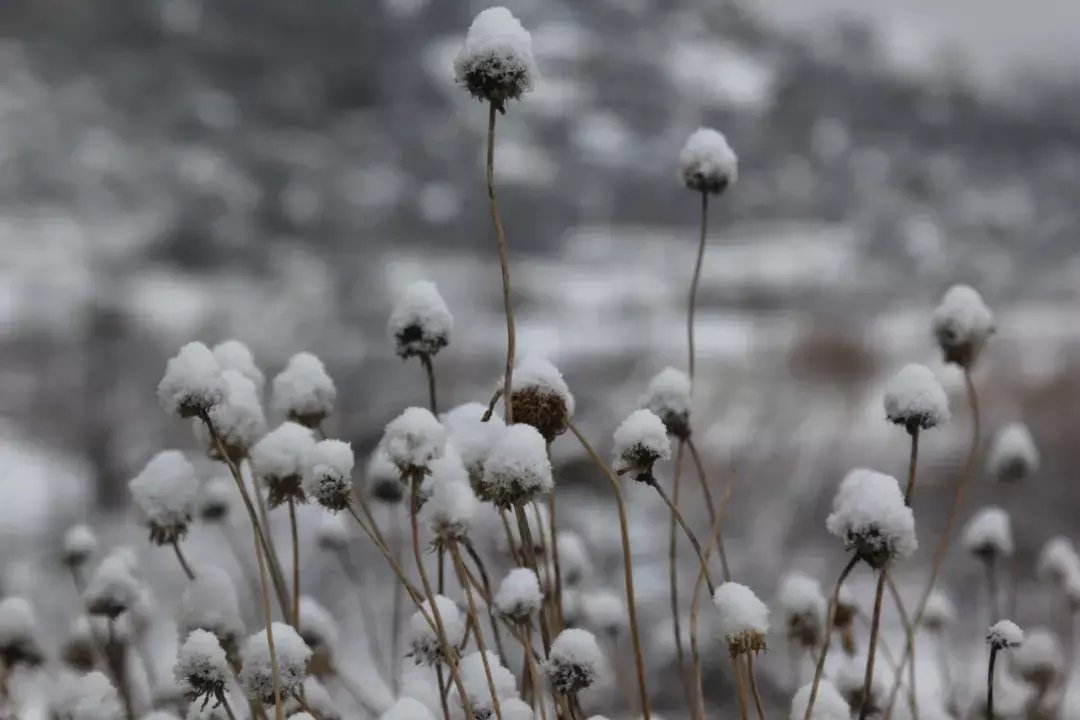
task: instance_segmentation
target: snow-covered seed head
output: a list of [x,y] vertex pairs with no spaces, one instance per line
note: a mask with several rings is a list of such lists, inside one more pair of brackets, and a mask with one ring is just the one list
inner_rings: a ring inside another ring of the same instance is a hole
[[98,544],[96,536],[89,526],[82,524],[77,524],[72,526],[65,532],[60,560],[67,566],[73,568],[81,568],[87,562],[97,549]]
[[331,614],[325,607],[312,597],[308,596],[300,596],[300,634],[306,644],[315,654],[331,658],[338,643],[339,634],[339,626]]
[[[429,601],[424,601],[421,606],[423,610],[413,614],[409,623],[409,637],[410,650],[406,656],[412,657],[417,665],[433,666],[444,662],[444,655],[438,633],[428,621],[429,617],[434,624],[434,618]],[[463,641],[466,627],[461,612],[453,601],[442,595],[436,595],[434,599],[452,652],[456,652],[456,647]]]
[[671,458],[671,448],[666,427],[660,418],[649,409],[640,409],[634,411],[619,425],[614,434],[614,462],[613,469],[620,475],[627,475],[636,480],[648,483],[656,482],[652,473],[654,462]]
[[212,349],[212,353],[222,371],[232,370],[240,373],[252,382],[258,393],[262,392],[265,386],[265,376],[256,364],[253,354],[246,344],[236,339],[229,339],[215,345]]
[[485,463],[481,483],[483,494],[499,507],[504,508],[527,504],[533,500],[550,492],[554,485],[551,465],[547,453],[547,444],[542,435],[533,426],[525,424],[515,424],[507,428],[491,451]]
[[519,567],[509,571],[500,584],[494,599],[494,604],[498,612],[507,619],[519,623],[528,623],[533,614],[539,610],[543,602],[543,596],[538,578],[535,572],[528,568]]
[[253,476],[267,487],[270,507],[277,507],[291,499],[301,503],[306,500],[302,482],[307,460],[316,445],[312,431],[307,426],[287,420],[265,436],[251,448],[250,459]]
[[410,482],[429,473],[431,462],[444,454],[446,443],[446,430],[428,409],[417,407],[410,407],[386,426],[379,448],[398,469],[404,482]]
[[987,461],[988,473],[994,478],[1002,482],[1016,482],[1029,478],[1039,471],[1040,455],[1030,430],[1021,423],[1010,423],[999,430],[992,442]]
[[26,599],[16,596],[9,596],[0,601],[0,659],[7,670],[18,665],[37,666],[43,661],[43,654],[38,642],[37,625],[33,608]]
[[687,188],[699,192],[719,195],[735,183],[738,175],[738,164],[736,155],[721,132],[707,128],[699,128],[689,136],[679,155],[679,177]]
[[410,697],[401,697],[383,713],[379,716],[379,720],[435,720],[434,716],[427,706],[418,700]]
[[945,361],[968,369],[974,364],[986,343],[995,330],[994,317],[977,291],[967,285],[955,285],[947,291],[932,317],[932,331],[943,353]]
[[[819,683],[813,708],[810,715],[810,720],[850,720],[852,710],[833,684],[827,680],[823,680]],[[793,698],[791,707],[790,720],[804,720],[812,689],[812,683],[808,683],[799,689]]]
[[828,603],[822,591],[821,585],[815,578],[798,571],[793,571],[783,578],[779,592],[779,602],[786,619],[788,637],[791,642],[803,647],[812,648],[819,646],[823,638]]
[[1053,686],[1061,676],[1065,667],[1065,657],[1059,638],[1051,631],[1044,628],[1036,628],[1022,634],[1022,644],[1013,654],[1014,667],[1019,675],[1025,680],[1038,688],[1045,689]]
[[1080,576],[1080,559],[1072,543],[1068,538],[1061,536],[1056,536],[1047,541],[1043,546],[1038,556],[1036,572],[1039,578],[1060,590],[1065,588],[1071,578]]
[[539,74],[532,51],[531,35],[506,7],[491,7],[480,12],[469,27],[464,44],[454,60],[454,68],[457,82],[478,100],[491,102],[497,110],[504,111],[506,101],[519,99],[532,90],[539,78]]
[[842,481],[833,502],[833,512],[827,517],[826,526],[830,533],[844,540],[848,548],[855,551],[857,555],[875,569],[883,568],[894,556],[909,557],[917,548],[912,509],[906,505],[896,478],[867,469],[859,468],[851,471]]
[[129,559],[116,551],[104,558],[91,575],[83,596],[89,613],[93,615],[103,615],[113,619],[136,605],[142,592],[142,585],[133,573],[133,568]]
[[[474,720],[486,720],[494,715],[494,704],[484,665],[484,657],[477,650],[461,658],[459,669],[463,685],[473,711]],[[500,707],[503,699],[517,697],[516,677],[502,663],[500,657],[495,653],[489,651],[485,654],[491,674],[496,696],[500,701]],[[454,695],[458,694],[455,688]]]
[[315,499],[319,504],[332,511],[344,510],[349,506],[352,489],[352,474],[354,458],[350,444],[339,440],[328,439],[319,442],[310,450],[306,460],[302,488],[306,495]]
[[235,463],[246,457],[251,446],[267,432],[267,424],[258,391],[252,380],[235,370],[228,370],[221,373],[226,387],[225,398],[209,410],[207,414],[217,436],[216,442],[205,422],[197,419],[193,421],[193,431],[197,439],[211,459],[223,461],[222,448]]
[[592,566],[584,540],[575,532],[568,530],[560,530],[556,532],[555,544],[559,562],[561,579],[566,586],[574,586],[580,583],[591,570]]
[[943,591],[935,590],[928,597],[922,617],[922,625],[929,633],[940,633],[956,620],[956,609],[949,597]]
[[729,651],[732,657],[766,649],[765,637],[768,630],[768,608],[747,586],[732,582],[725,582],[715,589],[713,601],[719,612],[719,631],[728,644]]
[[638,404],[656,414],[663,422],[669,434],[684,440],[690,436],[691,382],[687,374],[672,367],[666,367],[650,380],[646,391],[642,396]]
[[198,514],[203,521],[212,523],[217,522],[226,522],[231,512],[236,491],[234,481],[228,477],[215,477],[204,483],[197,498]]
[[621,635],[628,625],[627,609],[622,595],[609,589],[597,589],[582,593],[581,600],[581,613],[585,624],[595,632],[603,636],[615,639]]
[[213,406],[223,401],[226,395],[226,384],[222,376],[222,370],[210,349],[201,342],[192,342],[182,347],[176,356],[168,360],[165,373],[158,386],[158,398],[163,408],[168,412],[186,418],[205,416]]
[[987,644],[992,648],[996,650],[1002,650],[1012,648],[1018,648],[1022,646],[1024,641],[1024,634],[1021,628],[1013,622],[1009,620],[1001,620],[989,628],[986,637]]
[[[422,518],[432,530],[435,547],[443,547],[452,542],[465,540],[469,533],[478,507],[478,502],[466,478],[465,472],[458,462],[461,473],[460,480],[439,479],[438,473],[433,473],[431,491],[425,502],[421,511]],[[434,462],[434,466],[443,464],[449,459],[457,459],[448,455]]]
[[963,547],[969,552],[985,562],[991,562],[1000,557],[1011,557],[1014,551],[1014,544],[1010,517],[1006,510],[995,506],[990,506],[981,509],[973,515],[963,529],[961,534]]
[[216,636],[204,630],[194,630],[189,634],[179,649],[174,668],[174,676],[189,699],[220,700],[223,696],[230,671],[225,652]]
[[182,633],[189,634],[196,630],[204,630],[214,634],[225,648],[235,647],[244,631],[244,626],[240,613],[235,586],[227,573],[217,566],[200,567],[197,577],[187,584],[181,597],[177,624]]
[[337,392],[334,382],[327,373],[324,365],[318,357],[308,352],[300,352],[291,357],[286,366],[274,379],[272,385],[273,409],[284,414],[288,419],[310,428],[317,428],[324,419],[333,412]]
[[434,283],[426,281],[417,281],[408,286],[393,310],[388,323],[388,331],[398,357],[405,358],[420,356],[432,357],[448,344],[453,326],[453,318]]
[[468,403],[456,407],[440,416],[447,431],[448,443],[456,449],[469,476],[469,481],[479,499],[486,502],[490,500],[482,495],[482,481],[483,466],[491,450],[506,429],[503,419],[494,414],[486,421],[482,421],[487,408],[479,403]]
[[950,416],[947,396],[940,383],[928,367],[918,364],[909,364],[904,367],[890,380],[884,395],[884,407],[887,419],[894,424],[904,426],[909,433],[913,434],[921,430],[930,429],[946,422]]
[[136,477],[129,482],[129,489],[134,505],[136,516],[140,523],[149,528],[151,542],[160,545],[175,542],[183,537],[192,518],[199,487],[194,468],[181,451],[167,449],[156,454]]
[[[265,629],[247,638],[241,650],[242,668],[239,675],[241,685],[249,699],[268,705],[275,703],[274,685],[268,640]],[[278,669],[278,682],[282,697],[289,697],[299,690],[305,678],[307,665],[312,652],[292,627],[275,621],[271,626]]]
[[559,370],[548,361],[534,357],[527,357],[519,362],[513,373],[511,399],[514,422],[528,424],[537,429],[547,442],[551,442],[559,435],[566,431],[568,419],[573,416],[575,407],[574,399]]
[[586,630],[575,628],[568,628],[561,631],[552,644],[549,656],[543,667],[556,693],[565,695],[583,690],[593,685],[597,680],[604,666],[604,656],[594,635]]
[[324,513],[316,529],[316,539],[319,546],[328,551],[337,552],[347,549],[350,537],[350,531],[344,515],[333,513]]
[[57,720],[118,720],[127,717],[118,693],[106,676],[97,670],[74,678],[64,678],[56,689],[51,701],[51,717]]
[[400,471],[389,459],[380,446],[369,457],[365,471],[366,482],[369,494],[375,499],[381,502],[392,505],[401,502],[404,492]]

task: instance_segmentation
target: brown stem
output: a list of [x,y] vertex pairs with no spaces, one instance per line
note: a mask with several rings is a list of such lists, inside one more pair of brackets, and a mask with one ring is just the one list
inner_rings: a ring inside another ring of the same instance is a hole
[[653,479],[649,484],[654,488],[668,507],[671,513],[679,524],[692,545],[697,556],[711,594],[715,592],[715,587],[708,569],[708,562],[704,555],[700,544],[695,534],[686,522],[682,514],[663,489],[661,485]]
[[862,706],[860,710],[859,720],[866,720],[872,706],[872,689],[875,659],[883,601],[884,591],[887,579],[887,566],[881,568],[875,596],[874,608],[868,647],[868,654],[864,682]]
[[911,432],[911,437],[909,467],[908,482],[905,494],[905,504],[910,506],[912,502],[912,498],[916,483],[916,471],[918,455],[919,432],[919,428],[915,427]]
[[229,720],[237,720],[235,715],[230,705],[226,696],[223,693],[219,698],[219,702],[226,714]]
[[830,645],[830,640],[835,622],[835,616],[843,583],[858,563],[858,555],[853,555],[839,576],[830,601],[821,652],[819,655],[803,720],[811,720],[812,712],[823,672],[826,659]]
[[292,561],[293,565],[292,580],[293,587],[292,600],[292,607],[293,627],[299,634],[300,630],[300,551],[295,502],[294,498],[290,494],[288,502],[292,549]]
[[[517,504],[513,506],[518,526],[522,549],[528,567],[540,578],[539,568],[535,554],[533,540],[523,505]],[[541,632],[541,637],[545,657],[549,654],[552,640],[545,612],[541,611],[538,615]]]
[[995,720],[993,702],[994,678],[994,672],[996,657],[998,650],[993,644],[991,647],[988,666],[987,685],[987,714],[988,720]]
[[765,720],[765,714],[763,709],[763,705],[757,682],[755,667],[755,654],[749,651],[746,656],[748,671],[748,676],[758,718],[758,720]]
[[588,454],[601,469],[608,480],[615,497],[619,518],[624,566],[624,580],[631,637],[634,652],[642,715],[643,720],[650,720],[651,714],[638,626],[632,567],[632,555],[625,504],[619,480],[580,431],[568,418],[567,425]]
[[280,560],[271,530],[267,506],[263,494],[258,487],[257,481],[253,478],[253,484],[252,493],[255,498],[255,506],[258,514],[260,526],[260,541],[263,546],[270,577],[277,595],[282,615],[287,620],[291,614],[291,604]]
[[[888,576],[887,585],[897,609],[905,635],[913,632],[910,618],[904,606],[902,598],[893,580],[892,576]],[[908,663],[909,685],[908,699],[912,720],[918,720],[917,694],[916,687],[916,669],[915,662]],[[881,642],[884,651],[884,641],[882,637]]]
[[688,301],[687,326],[687,334],[689,354],[688,365],[690,379],[693,380],[695,372],[694,320],[696,307],[696,300],[706,243],[707,231],[708,203],[708,193],[703,191],[702,197],[699,246],[691,282]]
[[730,658],[733,672],[735,677],[740,714],[740,720],[748,720],[748,704],[744,681],[737,655],[731,655]]
[[495,103],[490,103],[487,139],[486,176],[491,218],[496,232],[502,280],[504,309],[507,329],[507,350],[504,383],[505,420],[508,425],[513,423],[512,400],[512,377],[516,344],[516,333],[511,298],[510,273],[508,255],[508,248],[496,198],[494,180],[494,162],[495,128],[497,107]]
[[429,400],[429,406],[433,415],[438,416],[438,407],[436,391],[436,379],[432,360],[431,356],[426,353],[421,353],[419,357],[425,371],[427,377]]
[[480,618],[472,591],[456,541],[450,540],[449,545],[449,551],[461,585],[465,594],[469,612],[473,619],[477,649],[479,650],[486,678],[491,695],[494,712],[497,719],[502,720],[501,706],[487,655],[487,650],[481,626]]
[[504,662],[509,662],[502,641],[494,608],[492,588],[489,575],[483,562],[470,539],[466,538],[461,543],[475,566],[480,576],[482,587],[483,598],[486,603],[497,651]]
[[[400,641],[402,618],[402,599],[403,583],[394,583],[392,595],[391,646],[391,686],[395,697],[397,697],[400,689],[401,662]],[[400,513],[395,512],[395,531],[392,541],[393,545],[392,556],[395,563],[400,566],[402,546],[400,522]]]
[[554,587],[552,593],[553,613],[556,633],[565,627],[563,618],[562,603],[562,592],[561,571],[556,539],[557,507],[555,492],[553,491],[548,494],[549,525],[548,532],[550,546],[547,553],[551,560],[554,573]]
[[179,545],[179,541],[174,538],[171,542],[171,544],[177,559],[182,568],[184,573],[189,580],[195,580],[195,574],[186,559]]
[[418,609],[426,618],[433,630],[435,626],[430,616],[423,608],[424,596],[413,584],[408,578],[400,565],[385,545],[379,542],[374,534],[357,514],[354,508],[349,506],[348,510],[355,520],[366,533],[383,555],[394,572],[399,582],[403,586]]
[[494,392],[489,402],[486,410],[481,419],[481,422],[488,422],[491,418],[498,401],[502,396],[503,392],[501,388],[497,388]]
[[[676,654],[677,670],[684,686],[684,692],[688,706],[692,704],[692,692],[686,671],[679,605],[678,581],[677,544],[677,520],[672,512],[669,527],[669,594]],[[677,448],[673,475],[672,492],[673,503],[678,507],[680,496],[680,483],[682,464],[685,447],[685,442],[680,439]]]
[[[710,519],[715,516],[716,511],[711,491],[708,484],[704,464],[694,442],[691,437],[687,437],[686,442],[696,469],[696,473]],[[725,581],[730,581],[732,577],[722,534],[716,536],[715,541],[720,558],[723,576]]]

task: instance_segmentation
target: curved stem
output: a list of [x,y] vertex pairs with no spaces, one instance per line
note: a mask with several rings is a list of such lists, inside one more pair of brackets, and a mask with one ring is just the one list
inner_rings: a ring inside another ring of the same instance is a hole
[[293,583],[292,606],[293,627],[299,633],[300,627],[300,552],[295,502],[294,498],[290,495],[288,501],[288,505],[292,547],[292,579]]
[[263,546],[268,565],[268,569],[279,603],[283,617],[287,619],[291,613],[291,606],[280,560],[272,533],[268,513],[264,496],[257,486],[257,482],[253,478],[252,482],[253,486],[252,491],[255,501],[260,524],[260,540]]
[[755,704],[758,720],[765,720],[765,715],[756,677],[755,664],[755,654],[749,651],[746,655],[748,674],[751,689]]
[[349,505],[348,509],[350,513],[380,551],[397,577],[398,581],[404,588],[418,609],[425,617],[434,631],[435,625],[429,614],[423,608],[424,596],[406,576],[401,566],[387,548],[379,542],[372,532],[356,513],[355,509]]
[[448,545],[451,559],[466,597],[467,604],[474,623],[476,645],[481,655],[482,663],[492,700],[493,709],[497,719],[502,720],[501,706],[487,655],[487,649],[482,630],[480,618],[472,591],[456,541],[451,540]]
[[708,569],[708,562],[704,555],[700,544],[695,534],[686,522],[678,508],[671,500],[658,482],[652,480],[649,484],[654,488],[668,507],[671,513],[679,524],[693,547],[697,556],[711,594],[715,592],[715,587]]
[[887,579],[887,566],[881,569],[876,591],[874,608],[868,647],[868,654],[864,681],[862,706],[860,710],[859,720],[866,720],[872,706],[872,692],[875,658],[880,627],[880,621],[883,603],[884,591]]
[[[677,544],[677,519],[672,512],[669,527],[669,594],[678,672],[684,686],[684,692],[688,706],[692,704],[692,694],[686,670],[679,605],[678,581]],[[672,500],[675,506],[679,506],[681,470],[686,443],[680,439],[677,448],[674,467],[672,487]]]
[[830,640],[835,622],[836,609],[839,603],[839,596],[844,582],[858,562],[858,555],[853,555],[839,576],[830,601],[827,620],[821,652],[818,657],[807,705],[804,716],[804,720],[811,720],[812,712],[823,672],[826,659],[830,645]]
[[438,416],[438,407],[436,389],[436,381],[433,363],[431,356],[425,353],[421,353],[419,357],[426,373],[428,385],[429,405],[431,411],[433,415]]
[[[687,436],[686,442],[691,455],[707,510],[710,518],[714,517],[716,512],[712,494],[708,484],[704,464],[692,438]],[[722,534],[719,534],[715,540],[720,559],[723,576],[725,581],[731,581],[731,573]]]
[[687,334],[689,354],[688,362],[689,376],[692,382],[695,372],[694,320],[696,307],[696,300],[706,243],[707,231],[708,203],[708,192],[702,192],[699,246],[689,293],[687,321]]
[[987,685],[987,714],[988,720],[995,720],[993,704],[994,676],[994,672],[996,657],[998,651],[996,647],[991,646],[988,666]]
[[650,720],[651,715],[637,616],[633,577],[632,558],[626,510],[619,480],[576,426],[567,418],[567,425],[592,459],[601,469],[608,480],[615,496],[619,519],[624,565],[624,580],[631,637],[634,652],[642,715],[643,720]]
[[195,574],[186,559],[181,549],[177,540],[173,539],[171,543],[173,549],[176,557],[184,572],[188,580],[195,580]]
[[507,348],[504,383],[505,420],[508,425],[513,423],[512,400],[512,377],[516,344],[516,333],[511,298],[510,273],[508,255],[508,248],[496,198],[494,180],[494,150],[495,128],[497,107],[495,103],[491,103],[489,109],[489,119],[487,137],[486,177],[490,212],[496,235],[502,279],[504,308],[507,330]]

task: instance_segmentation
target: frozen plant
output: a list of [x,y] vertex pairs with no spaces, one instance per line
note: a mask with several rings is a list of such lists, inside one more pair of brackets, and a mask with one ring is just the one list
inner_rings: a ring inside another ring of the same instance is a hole
[[176,356],[168,361],[164,375],[158,386],[158,398],[163,408],[168,412],[184,418],[205,417],[211,408],[225,399],[227,388],[221,369],[209,348],[201,342],[192,342],[182,347]]
[[548,361],[537,357],[527,357],[521,360],[513,372],[511,398],[515,422],[531,425],[538,430],[546,442],[550,443],[567,429],[567,421],[574,415],[575,404],[573,396],[558,369]]
[[[810,720],[850,720],[851,716],[850,707],[831,682],[825,680],[820,683],[817,689],[815,703],[809,716]],[[790,720],[804,720],[812,689],[812,684],[806,684],[797,691],[793,698],[791,707]]]
[[679,155],[679,177],[688,189],[707,194],[721,194],[736,182],[738,175],[738,164],[736,155],[721,132],[708,128],[699,128],[689,136]]
[[494,715],[494,704],[484,665],[485,657],[492,677],[496,699],[501,702],[504,698],[517,697],[516,677],[503,665],[499,656],[489,651],[483,656],[477,651],[462,657],[459,668],[463,686],[468,696],[475,720],[486,720]]
[[103,615],[115,620],[122,613],[133,608],[138,601],[142,592],[142,585],[134,575],[131,563],[119,553],[113,552],[104,558],[91,575],[83,597],[88,610],[93,615]]
[[251,448],[250,461],[253,476],[267,487],[269,504],[273,508],[289,501],[304,502],[305,498],[302,483],[307,461],[316,444],[312,431],[308,427],[292,421],[286,421],[270,432]]
[[895,478],[868,469],[858,468],[848,473],[841,483],[833,502],[833,510],[826,520],[826,527],[831,534],[845,541],[848,548],[855,551],[857,557],[876,569],[883,568],[894,556],[909,557],[917,548],[913,513],[906,503]]
[[814,648],[822,642],[828,602],[824,595],[820,584],[815,578],[798,571],[793,571],[782,579],[779,592],[779,603],[786,617],[788,637],[792,642],[807,648]]
[[302,487],[304,493],[329,510],[338,511],[348,508],[351,499],[352,487],[351,475],[354,463],[354,457],[350,444],[339,440],[327,439],[319,442],[310,450],[306,459]]
[[627,626],[627,612],[625,603],[621,595],[611,590],[605,589],[597,589],[582,593],[581,600],[581,610],[585,623],[596,632],[610,638],[617,638]]
[[408,483],[430,472],[431,462],[444,454],[446,443],[446,430],[431,412],[424,408],[410,407],[386,426],[379,448],[398,469],[403,481]]
[[310,428],[317,428],[325,418],[332,414],[337,394],[336,386],[328,374],[322,361],[316,355],[306,352],[300,352],[291,357],[286,366],[273,380],[272,387],[273,406],[275,410],[284,414],[287,419]]
[[[436,666],[444,661],[443,651],[439,636],[427,618],[433,618],[429,601],[424,601],[421,605],[422,610],[418,610],[411,616],[409,624],[409,636],[410,651],[407,656],[412,657],[417,665]],[[464,639],[466,626],[465,620],[457,606],[453,601],[442,595],[436,595],[434,599],[445,630],[447,642],[452,649],[460,645]]]
[[690,436],[691,379],[683,372],[672,367],[666,367],[652,378],[645,393],[639,402],[642,406],[651,411],[661,419],[669,434],[684,440]]
[[434,283],[418,280],[407,287],[395,306],[388,322],[388,331],[399,357],[406,358],[418,356],[430,359],[448,344],[453,326],[453,318]]
[[533,89],[539,76],[532,50],[531,35],[506,7],[491,7],[480,12],[474,19],[468,30],[465,41],[454,61],[456,79],[474,98],[491,103],[493,110],[505,111],[506,101],[519,99]]
[[509,697],[500,699],[501,709],[503,720],[534,720],[535,715],[530,705],[517,697]]
[[902,368],[889,382],[884,395],[884,407],[887,419],[891,422],[905,427],[909,434],[941,425],[948,420],[950,416],[947,395],[932,371],[924,365],[910,364]]
[[1011,557],[1014,550],[1013,538],[1009,514],[1000,507],[990,506],[981,509],[968,521],[962,532],[962,543],[967,551],[984,561],[989,562],[1001,557]]
[[227,458],[237,462],[246,457],[251,446],[267,432],[267,424],[256,385],[246,376],[235,370],[226,370],[222,374],[226,389],[224,398],[208,411],[208,417],[216,435],[216,440],[206,423],[197,419],[193,421],[194,434],[210,458],[225,461],[226,457],[222,457],[222,448]]
[[149,528],[151,541],[159,545],[174,543],[185,535],[194,512],[195,500],[200,487],[194,469],[183,453],[177,450],[165,450],[156,454],[129,484],[129,490],[133,500],[138,521]]
[[423,703],[418,700],[406,696],[400,698],[384,712],[379,716],[379,720],[435,720],[433,714]]
[[1023,645],[1024,637],[1022,629],[1010,620],[1001,620],[989,628],[986,638],[987,644],[992,648],[998,650],[1013,648],[1018,648]]
[[61,682],[51,703],[51,711],[55,720],[120,720],[128,716],[113,685],[103,673],[95,671]]
[[537,575],[529,568],[518,567],[510,570],[501,582],[494,598],[494,604],[499,613],[506,618],[518,623],[527,623],[535,613],[539,611],[543,602],[543,595]]
[[1010,423],[999,430],[992,442],[987,461],[988,473],[994,478],[1002,482],[1016,482],[1029,478],[1038,472],[1040,464],[1040,455],[1030,430],[1021,423]]
[[581,691],[593,685],[598,679],[604,665],[604,656],[594,635],[588,631],[576,628],[567,628],[560,632],[553,642],[544,669],[556,693],[564,695]]
[[244,631],[235,586],[227,573],[214,565],[201,568],[196,578],[188,583],[181,597],[178,616],[179,630],[186,635],[196,630],[210,631],[225,647],[235,647]]
[[756,653],[766,649],[765,637],[769,627],[767,607],[748,586],[733,582],[725,582],[716,588],[713,597],[713,602],[718,611],[718,627],[720,635],[725,639],[732,657],[750,653]]
[[1068,538],[1061,536],[1056,536],[1047,541],[1040,551],[1037,562],[1037,574],[1039,578],[1059,589],[1064,589],[1072,578],[1080,577],[1080,559],[1072,543]]
[[443,414],[441,418],[447,432],[448,443],[455,448],[468,474],[470,483],[479,500],[488,501],[481,494],[481,481],[484,463],[492,448],[497,442],[507,427],[501,417],[493,414],[487,421],[482,420],[487,410],[481,403],[468,403],[456,407]]
[[[196,702],[190,703],[184,720],[248,720],[248,714],[229,715],[231,709],[240,707],[242,701],[225,692],[222,702],[218,704],[211,702],[204,703]],[[239,709],[235,713],[240,713]],[[269,717],[273,717],[272,712]]]
[[945,361],[970,370],[995,328],[993,315],[977,291],[966,285],[955,285],[947,291],[938,307],[934,310],[932,320],[932,332],[943,353]]
[[35,667],[45,659],[38,641],[38,632],[34,609],[26,599],[18,596],[9,596],[0,601],[0,661],[6,672],[19,665]]
[[497,507],[506,508],[524,505],[552,491],[554,484],[551,465],[547,453],[547,445],[543,436],[533,426],[526,424],[515,424],[508,427],[491,451],[485,463],[481,484],[484,496],[489,498]]
[[222,523],[227,522],[232,509],[235,490],[235,482],[230,477],[214,477],[204,483],[201,488],[197,500],[198,515],[204,522],[213,523],[218,522]]
[[208,631],[196,629],[189,634],[179,649],[174,669],[174,677],[188,697],[193,700],[213,701],[218,704],[223,700],[226,685],[230,672],[226,654],[217,637]]
[[845,659],[840,662],[833,678],[836,689],[852,708],[858,709],[864,713],[863,717],[880,717],[887,700],[889,689],[886,679],[880,674],[874,675],[868,689],[866,683],[865,668],[869,660],[867,652],[862,652],[857,656]]
[[629,474],[633,479],[651,484],[656,483],[652,473],[653,466],[658,460],[671,458],[671,446],[666,427],[660,418],[647,408],[634,411],[619,425],[614,434],[614,459],[613,468],[618,475]]
[[83,567],[97,549],[98,544],[96,536],[90,527],[84,524],[77,524],[70,527],[64,534],[61,558],[63,564],[74,570]]
[[[265,705],[275,704],[274,681],[271,666],[271,656],[266,629],[249,636],[241,650],[242,668],[239,675],[240,684],[249,698]],[[311,650],[291,626],[278,622],[273,622],[271,628],[278,670],[277,676],[282,700],[299,690],[306,676],[307,664],[312,654]]]
[[[436,546],[447,546],[453,542],[465,540],[469,532],[478,507],[478,502],[464,475],[463,467],[461,481],[449,480],[441,480],[433,473],[431,491],[424,504],[421,513],[423,520],[431,528]],[[449,454],[432,465],[444,462]]]
[[[304,704],[312,710],[319,720],[345,720],[330,694],[318,679],[310,674],[303,683],[303,694]],[[286,704],[285,713],[297,713],[302,706],[298,697],[294,696]]]
[[257,365],[250,349],[241,341],[234,339],[229,339],[215,345],[212,349],[212,354],[222,371],[237,371],[253,383],[258,393],[262,393],[265,386],[265,376]]

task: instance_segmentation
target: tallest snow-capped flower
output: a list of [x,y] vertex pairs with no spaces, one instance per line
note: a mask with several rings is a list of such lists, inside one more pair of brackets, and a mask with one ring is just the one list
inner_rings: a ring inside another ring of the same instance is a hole
[[454,65],[457,82],[466,88],[470,94],[482,101],[489,101],[500,111],[505,112],[505,101],[519,99],[533,88],[539,76],[532,50],[531,36],[518,19],[505,7],[491,7],[479,13],[470,25],[464,44],[455,59]]
[[719,195],[735,183],[738,175],[738,166],[737,157],[723,133],[709,128],[699,128],[689,136],[679,156],[680,178],[688,189],[705,193]]

